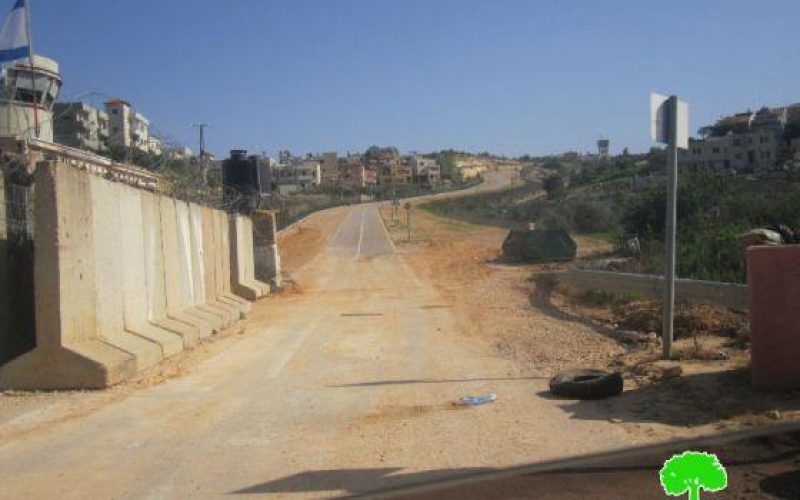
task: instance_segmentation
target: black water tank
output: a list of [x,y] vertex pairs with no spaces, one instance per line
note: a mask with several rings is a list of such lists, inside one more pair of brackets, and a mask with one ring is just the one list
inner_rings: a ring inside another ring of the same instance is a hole
[[257,166],[257,162],[252,158],[247,158],[247,150],[231,150],[230,157],[223,162],[223,184],[227,191],[234,190],[244,194],[258,193],[259,189]]

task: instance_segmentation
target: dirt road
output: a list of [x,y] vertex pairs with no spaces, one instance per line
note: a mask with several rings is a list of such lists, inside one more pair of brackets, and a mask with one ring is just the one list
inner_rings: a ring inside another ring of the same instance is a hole
[[[256,305],[245,334],[236,337],[185,375],[145,389],[132,391],[93,410],[5,441],[0,448],[0,469],[5,479],[0,494],[3,498],[179,498],[271,493],[283,495],[318,496],[356,492],[481,469],[626,446],[629,436],[612,424],[585,419],[571,420],[557,402],[537,395],[547,387],[544,378],[521,377],[512,362],[497,355],[483,339],[461,334],[456,307],[397,253],[373,204],[328,211],[311,221],[318,248],[291,272],[301,292],[272,297]],[[459,397],[496,391],[498,402],[481,407],[465,408],[452,405]],[[23,413],[12,424],[37,416]]]

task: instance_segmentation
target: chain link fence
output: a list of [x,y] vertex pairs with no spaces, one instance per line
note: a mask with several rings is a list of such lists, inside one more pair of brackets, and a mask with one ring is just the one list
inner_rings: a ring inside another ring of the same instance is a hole
[[33,190],[25,174],[17,169],[15,164],[4,161],[0,165],[0,363],[3,363],[35,347],[34,285],[33,281],[34,243],[34,219]]

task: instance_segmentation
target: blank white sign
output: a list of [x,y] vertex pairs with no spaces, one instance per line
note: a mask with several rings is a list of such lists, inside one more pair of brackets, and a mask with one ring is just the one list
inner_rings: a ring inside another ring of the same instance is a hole
[[[651,139],[657,142],[665,143],[669,143],[669,131],[670,125],[669,121],[671,115],[668,104],[669,97],[656,93],[651,93],[650,100],[650,129]],[[678,100],[677,119],[677,147],[684,149],[688,149],[689,126],[689,116],[688,105],[686,102]]]
[[650,134],[653,141],[664,143],[668,143],[668,133],[669,129],[667,120],[668,116],[666,105],[669,96],[667,96],[652,92],[650,96]]
[[678,100],[677,121],[677,147],[683,149],[688,149],[689,127],[689,109],[688,104],[684,101]]

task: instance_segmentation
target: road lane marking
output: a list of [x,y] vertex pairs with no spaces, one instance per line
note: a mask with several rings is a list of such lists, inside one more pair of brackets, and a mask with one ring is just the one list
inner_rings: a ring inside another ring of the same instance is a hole
[[360,226],[359,238],[357,247],[356,258],[360,257],[363,240],[364,232],[364,224],[367,211],[366,209],[362,209],[362,216]]
[[386,239],[389,243],[393,253],[396,253],[396,248],[394,243],[389,233],[385,223],[383,219],[377,209],[376,210],[380,224],[386,237]]
[[269,369],[267,374],[267,378],[272,379],[276,378],[282,371],[285,366],[304,343],[309,336],[319,325],[323,319],[319,319],[308,326],[298,334],[293,336],[285,350],[276,360]]

